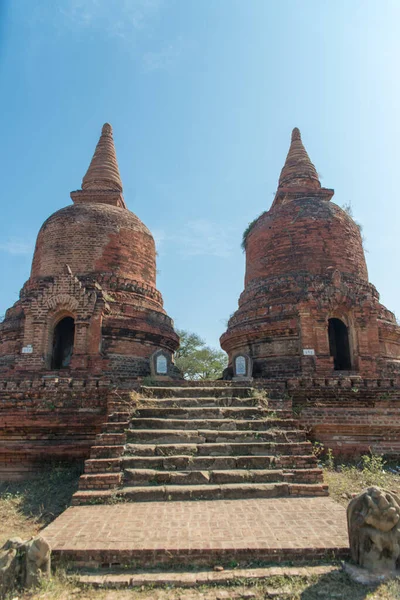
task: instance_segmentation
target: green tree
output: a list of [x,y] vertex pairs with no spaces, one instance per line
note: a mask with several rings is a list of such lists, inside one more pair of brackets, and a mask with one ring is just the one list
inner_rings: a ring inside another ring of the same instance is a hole
[[175,365],[183,372],[185,379],[192,380],[213,380],[222,376],[222,372],[226,368],[228,361],[226,354],[222,351],[209,347],[201,337],[194,333],[183,330],[176,330],[180,338],[180,347],[175,356]]

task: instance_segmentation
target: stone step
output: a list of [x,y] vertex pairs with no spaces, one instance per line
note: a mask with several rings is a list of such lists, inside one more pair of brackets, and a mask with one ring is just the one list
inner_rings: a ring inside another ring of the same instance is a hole
[[327,485],[319,484],[266,483],[262,484],[246,483],[247,484],[199,485],[180,485],[124,487],[117,490],[84,490],[76,492],[72,499],[72,505],[87,504],[98,502],[108,502],[114,499],[125,501],[143,502],[148,501],[208,500],[258,498],[273,498],[295,496],[324,496],[328,495]]
[[130,425],[130,421],[121,421],[117,422],[108,422],[103,424],[102,427],[102,433],[124,433],[126,429],[128,429]]
[[228,397],[247,398],[253,395],[253,387],[245,387],[223,386],[219,387],[207,386],[164,386],[142,386],[141,391],[146,399],[151,397],[162,398],[167,398],[180,397],[185,398],[202,397],[200,398],[209,397],[215,398]]
[[[270,442],[281,443],[300,442],[305,440],[305,434],[303,430],[292,430],[284,431],[279,429],[260,431],[234,430],[236,431],[224,430],[171,430],[163,429],[159,430],[153,429],[131,429],[126,431],[126,439],[128,443],[141,444],[182,444],[237,443],[245,443]],[[121,434],[103,434],[98,437],[100,441],[104,442],[108,440],[108,436],[113,436],[112,440]],[[119,441],[123,441],[123,435],[120,440],[115,440],[115,444]]]
[[98,473],[106,473],[119,472],[121,468],[121,458],[104,458],[106,459],[98,458],[93,459],[89,459],[85,461],[85,474]]
[[170,430],[181,429],[205,429],[209,430],[213,429],[221,431],[247,430],[262,431],[270,429],[293,430],[298,428],[298,422],[293,419],[278,419],[274,418],[268,419],[255,419],[251,420],[235,419],[192,419],[188,420],[178,419],[148,418],[133,418],[130,423],[130,428],[135,430],[142,429],[165,429]]
[[[125,456],[171,456],[181,454],[185,454],[201,456],[224,456],[247,455],[272,456],[277,455],[295,455],[311,453],[311,443],[307,441],[302,442],[290,443],[258,442],[240,443],[236,442],[228,443],[202,443],[198,444],[194,443],[164,444],[134,444],[128,443],[125,447]],[[111,455],[103,455],[98,457],[104,458],[121,456],[117,454]],[[117,448],[110,446],[108,448],[112,449]]]
[[[332,560],[331,564],[299,566],[278,566],[242,568],[226,566],[222,571],[216,571],[204,568],[171,571],[166,564],[161,569],[152,571],[148,568],[139,572],[132,568],[115,568],[81,569],[68,574],[72,585],[102,589],[141,588],[146,587],[170,589],[179,588],[193,588],[203,586],[237,586],[239,579],[244,585],[253,586],[256,581],[265,584],[269,578],[281,577],[283,582],[281,587],[271,586],[265,587],[266,598],[273,598],[281,600],[289,600],[294,596],[285,584],[285,579],[290,577],[293,582],[301,578],[310,579],[317,579],[323,575],[329,575],[339,568],[327,551],[326,556]],[[256,598],[256,594],[251,591],[243,593],[234,591],[229,593],[224,590],[216,595],[188,594],[179,597],[195,600],[200,600],[204,598],[243,598]],[[312,554],[304,549],[304,562],[314,562]],[[337,549],[335,549],[334,556],[337,557]],[[291,559],[299,557],[289,555]],[[264,556],[260,562],[266,562]],[[223,563],[228,566],[229,560]],[[214,563],[222,562],[214,559]],[[342,558],[344,553],[339,553]],[[237,564],[237,560],[232,561]]]
[[209,397],[194,397],[148,398],[142,397],[139,401],[140,406],[144,408],[148,405],[150,407],[157,407],[161,408],[174,407],[178,408],[183,407],[253,407],[261,405],[258,399],[251,397],[246,398],[234,397]]
[[164,408],[145,408],[139,407],[135,413],[135,418],[153,418],[176,419],[251,419],[286,418],[285,411],[273,411],[268,409],[256,407],[196,407],[176,408],[172,407]]
[[96,439],[96,444],[101,445],[119,445],[124,443],[126,439],[125,433],[118,433],[115,432],[111,433],[102,433],[97,435],[95,439]]
[[322,483],[322,472],[319,468],[310,443],[283,399],[281,392],[273,389],[273,401],[264,400],[249,387],[221,386],[183,386],[142,387],[143,396],[132,402],[132,410],[127,410],[128,405],[123,402],[112,405],[108,419],[91,450],[90,459],[85,462],[85,474],[81,477],[78,492],[74,495],[73,504],[182,500],[202,500],[268,498],[328,495],[327,486]]
[[124,452],[124,445],[99,445],[95,446],[92,446],[90,452],[90,458],[93,459],[100,458],[104,459],[113,458],[117,458],[122,456]]
[[82,490],[92,489],[93,490],[112,489],[116,488],[120,486],[122,481],[122,473],[97,473],[95,474],[84,474],[80,476],[79,483],[79,489]]
[[[313,455],[273,456],[251,456],[247,455],[239,456],[203,456],[184,455],[166,456],[132,456],[134,457],[125,456],[120,459],[113,459],[118,461],[118,468],[129,469],[176,470],[210,470],[253,469],[311,469],[316,467],[317,463],[317,459]],[[90,461],[94,463],[97,461]]]
[[[322,481],[322,469],[302,469],[292,471],[260,469],[254,470],[248,469],[214,470],[164,471],[148,469],[126,469],[124,472],[124,486],[131,486],[177,485],[201,485],[214,484],[219,485],[223,484],[246,483],[275,483],[280,482],[303,483],[318,483]],[[80,489],[88,488],[88,485],[80,487]]]
[[117,422],[128,421],[131,415],[131,413],[126,411],[117,411],[113,410],[109,415],[108,418],[108,422]]
[[[69,569],[73,569],[72,578],[72,587],[82,584],[86,594],[80,596],[85,599],[91,596],[88,586],[93,585],[102,589],[100,598],[115,598],[102,591],[111,588],[137,587],[151,590],[149,595],[140,591],[137,597],[146,600],[157,597],[157,587],[167,591],[160,598],[178,598],[182,600],[224,599],[230,600],[234,598],[249,599],[261,598],[257,593],[258,588],[255,584],[257,579],[265,580],[269,577],[282,577],[283,587],[267,587],[265,598],[279,600],[293,600],[293,595],[284,580],[289,576],[292,584],[296,577],[313,577],[312,569],[316,569],[316,575],[322,575],[318,570],[333,562],[332,570],[338,570],[338,561],[349,561],[350,555],[348,544],[343,542],[335,547],[325,534],[325,540],[317,546],[304,543],[293,548],[287,541],[277,548],[268,546],[268,537],[259,539],[250,547],[245,548],[237,543],[236,538],[221,550],[221,545],[206,549],[187,544],[182,547],[175,544],[171,548],[159,547],[147,551],[140,548],[129,548],[122,550],[107,547],[106,542],[97,545],[89,551],[69,546],[52,548],[52,559],[55,564],[67,564]],[[197,588],[210,585],[227,586],[218,592],[195,595],[188,593],[172,596],[170,590],[184,587]],[[234,589],[242,579],[243,583],[246,578],[250,579],[249,589],[236,595]],[[235,568],[231,570],[232,564],[249,565],[258,565],[248,570]],[[122,598],[136,598],[132,591],[120,592]],[[220,572],[213,571],[214,565],[225,565],[224,571]],[[80,576],[80,572],[91,567],[91,576]],[[119,564],[124,574],[112,574]],[[280,563],[299,566],[295,567],[275,566]],[[323,590],[318,597],[322,600],[327,597]],[[152,567],[155,571],[147,578],[147,573]],[[173,570],[180,568],[175,578]],[[262,564],[271,566],[264,568],[257,566]],[[318,561],[323,561],[323,565],[319,566]],[[305,574],[298,570],[303,567]],[[208,568],[212,574],[203,570]],[[286,572],[291,567],[293,572]],[[340,592],[335,597],[340,598]],[[188,574],[183,571],[186,567]]]

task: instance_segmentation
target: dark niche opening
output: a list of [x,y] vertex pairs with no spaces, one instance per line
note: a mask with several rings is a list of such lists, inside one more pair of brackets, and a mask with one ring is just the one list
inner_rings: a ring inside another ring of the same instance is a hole
[[347,326],[339,319],[335,318],[331,318],[328,322],[328,332],[329,338],[330,354],[334,359],[334,370],[351,370],[351,361],[349,339]]
[[75,327],[74,319],[71,317],[65,317],[57,324],[54,330],[51,369],[60,369],[69,367],[73,351]]

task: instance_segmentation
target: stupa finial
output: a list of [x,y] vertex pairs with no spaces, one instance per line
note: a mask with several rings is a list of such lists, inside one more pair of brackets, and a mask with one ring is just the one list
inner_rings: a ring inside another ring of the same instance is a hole
[[298,140],[302,141],[301,140],[301,135],[300,131],[296,126],[292,131],[291,142]]
[[122,192],[122,184],[117,161],[111,125],[106,122],[103,126],[100,138],[98,142],[92,159],[88,169],[82,181],[82,190],[115,191]]
[[301,138],[300,129],[294,128],[292,132],[290,148],[283,168],[280,175],[278,187],[283,188],[297,187],[313,189],[317,189],[321,187],[317,172],[315,167],[311,161],[303,144]]

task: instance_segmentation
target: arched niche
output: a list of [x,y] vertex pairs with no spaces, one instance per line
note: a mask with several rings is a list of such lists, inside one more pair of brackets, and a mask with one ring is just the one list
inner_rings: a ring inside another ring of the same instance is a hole
[[51,368],[56,370],[70,367],[70,364],[73,352],[75,332],[75,322],[72,316],[66,316],[58,321],[54,328],[52,340],[51,359]]
[[161,353],[157,355],[155,362],[155,370],[157,375],[166,375],[168,372],[168,361],[167,356]]
[[164,379],[170,377],[171,367],[171,354],[166,351],[162,349],[155,351],[150,358],[150,364],[151,376],[157,379]]
[[351,370],[352,366],[351,361],[351,355],[348,328],[343,321],[337,318],[330,318],[328,321],[328,331],[330,354],[334,360],[334,370]]
[[240,379],[241,378],[252,378],[252,373],[253,367],[251,358],[248,354],[242,353],[244,354],[240,353],[233,356],[232,362],[234,378]]

